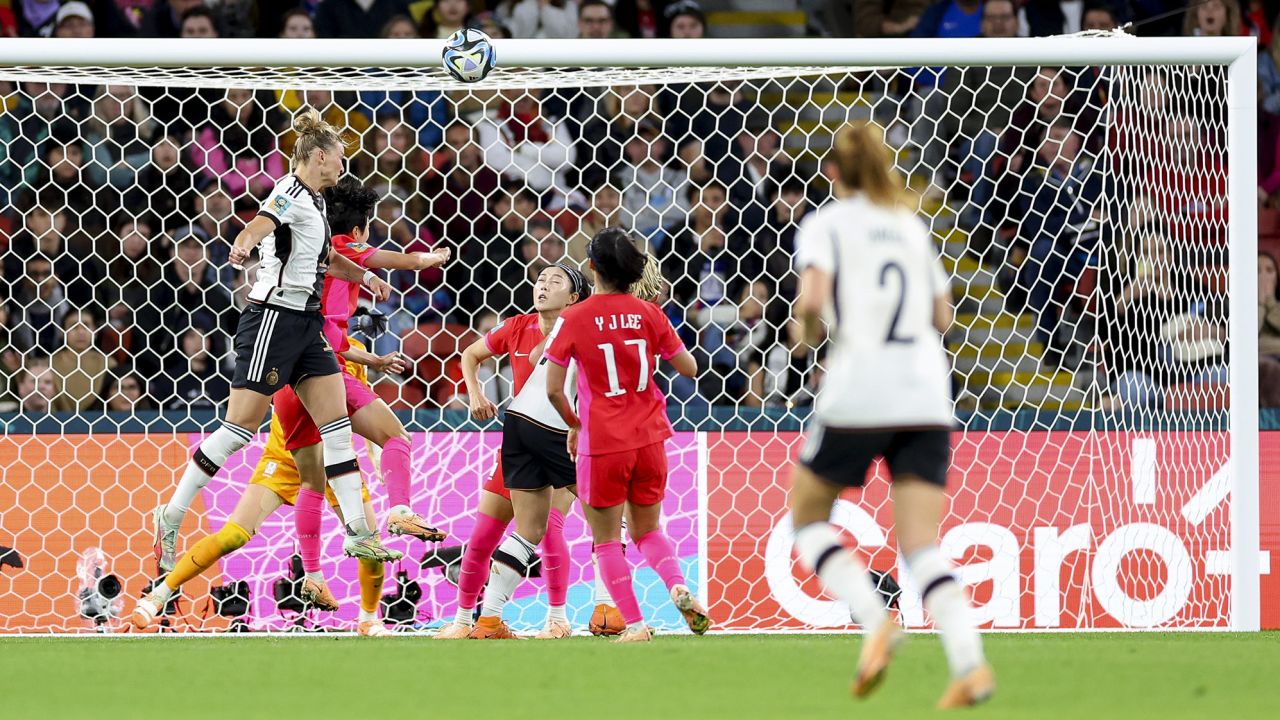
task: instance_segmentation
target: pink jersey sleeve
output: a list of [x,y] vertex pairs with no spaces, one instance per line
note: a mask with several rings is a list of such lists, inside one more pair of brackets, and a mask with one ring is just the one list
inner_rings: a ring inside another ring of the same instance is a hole
[[378,249],[365,243],[349,241],[349,237],[344,235],[334,235],[333,240],[333,247],[340,255],[362,267],[367,267],[366,263],[371,255],[375,253]]
[[572,316],[567,310],[556,322],[545,344],[543,354],[549,361],[563,367],[568,367],[570,361],[574,355],[574,334]]
[[484,337],[485,344],[489,351],[495,355],[507,354],[511,352],[511,346],[517,323],[515,318],[509,318],[500,322],[488,331]]

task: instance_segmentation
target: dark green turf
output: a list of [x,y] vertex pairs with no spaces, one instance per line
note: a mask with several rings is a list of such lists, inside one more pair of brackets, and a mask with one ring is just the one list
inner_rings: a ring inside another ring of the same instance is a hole
[[[947,679],[938,640],[931,636],[913,636],[899,654],[884,685],[870,701],[854,703],[846,692],[858,640],[850,636],[662,636],[649,645],[615,646],[592,637],[555,642],[447,642],[418,638],[189,638],[0,639],[0,719],[139,718],[144,720],[278,718],[291,720],[389,718],[428,720],[534,718],[556,720],[630,718],[677,720],[708,718],[872,718],[879,720],[937,716],[931,709]],[[1174,718],[1280,718],[1280,634],[1135,634],[989,635],[984,639],[1000,685],[993,702],[962,717],[1163,720]]]

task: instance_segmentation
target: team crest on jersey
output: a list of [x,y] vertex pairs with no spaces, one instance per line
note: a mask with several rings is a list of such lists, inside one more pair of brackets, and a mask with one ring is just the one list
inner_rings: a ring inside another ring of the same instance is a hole
[[287,211],[291,204],[291,201],[286,197],[282,195],[278,195],[273,198],[270,208],[273,213],[280,215]]
[[265,379],[267,385],[274,385],[278,382],[279,378],[278,369],[273,367],[267,374]]
[[367,243],[359,242],[350,243],[346,246],[350,249],[359,252],[363,252],[371,249]]

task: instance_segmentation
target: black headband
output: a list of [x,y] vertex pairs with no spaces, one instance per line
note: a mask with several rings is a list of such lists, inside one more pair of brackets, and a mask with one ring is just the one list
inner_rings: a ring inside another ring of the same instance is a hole
[[551,264],[552,266],[561,269],[570,280],[572,287],[572,291],[580,296],[580,299],[585,299],[583,292],[587,289],[586,277],[580,270],[564,263],[559,262]]

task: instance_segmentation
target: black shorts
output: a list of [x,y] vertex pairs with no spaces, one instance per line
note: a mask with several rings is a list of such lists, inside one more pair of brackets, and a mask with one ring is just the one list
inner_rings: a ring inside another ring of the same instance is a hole
[[249,389],[270,396],[286,385],[295,385],[308,377],[329,375],[340,372],[334,352],[323,334],[324,318],[318,313],[306,313],[250,303],[241,314],[235,337],[235,368],[232,387]]
[[946,429],[844,429],[827,427],[816,421],[808,430],[800,462],[816,475],[833,484],[846,487],[863,487],[870,464],[878,457],[884,458],[894,479],[904,475],[912,475],[944,488],[951,454],[950,431]]
[[514,490],[537,490],[548,487],[563,488],[577,484],[576,465],[568,453],[566,445],[567,433],[555,431],[519,415],[507,413],[504,421],[501,454],[502,469],[505,487]]

